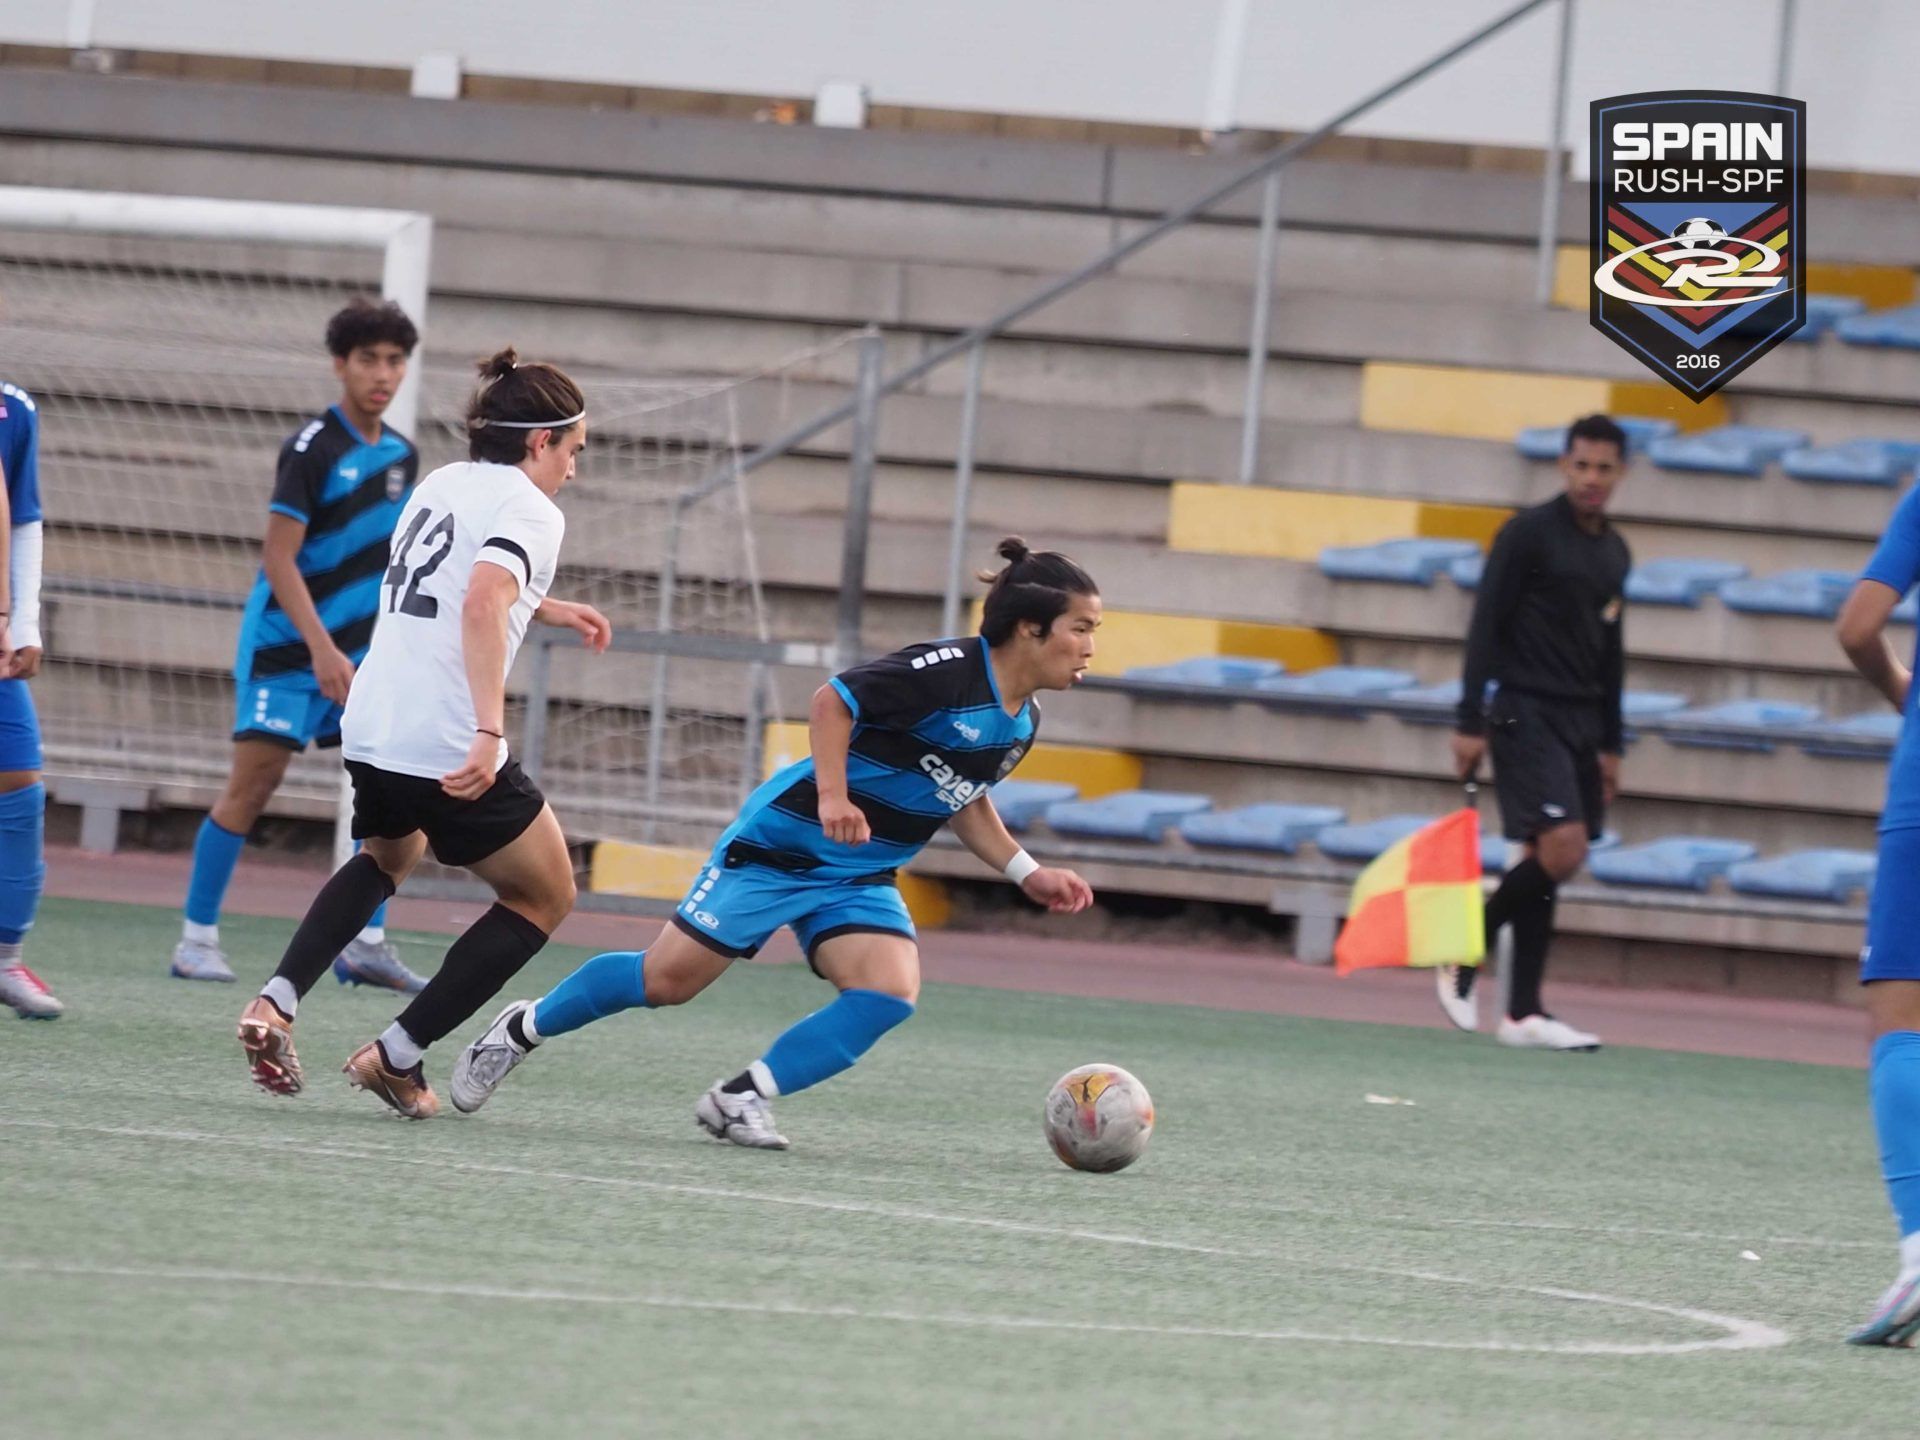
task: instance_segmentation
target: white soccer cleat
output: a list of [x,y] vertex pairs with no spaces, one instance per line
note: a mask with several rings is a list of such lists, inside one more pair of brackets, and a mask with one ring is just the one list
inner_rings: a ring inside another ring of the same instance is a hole
[[[1478,1030],[1478,1007],[1473,991],[1474,967],[1443,965],[1436,967],[1436,986],[1438,1002],[1446,1016],[1455,1027],[1463,1031],[1474,1032]],[[1464,977],[1469,987],[1464,994],[1460,986]]]
[[223,951],[213,942],[183,939],[177,945],[173,953],[170,973],[177,978],[231,983],[236,978]]
[[25,1019],[55,1019],[64,1013],[64,1007],[35,973],[24,965],[16,963],[0,967],[0,1004],[11,1006],[19,1017]]
[[535,1001],[514,1001],[498,1013],[484,1033],[462,1051],[455,1064],[450,1083],[450,1097],[455,1107],[463,1113],[474,1113],[484,1104],[501,1082],[531,1052],[516,1045],[508,1031],[508,1021],[515,1013],[532,1012]]
[[1576,1052],[1591,1052],[1601,1049],[1601,1041],[1597,1036],[1583,1032],[1542,1012],[1517,1021],[1505,1016],[1500,1020],[1496,1033],[1498,1042],[1511,1047]]
[[1904,1273],[1884,1294],[1866,1323],[1848,1334],[1847,1344],[1901,1348],[1915,1348],[1916,1334],[1920,1332],[1920,1270]]
[[711,1136],[743,1147],[784,1150],[790,1146],[788,1140],[775,1129],[770,1103],[755,1092],[734,1093],[723,1090],[724,1081],[718,1081],[696,1102],[695,1122]]

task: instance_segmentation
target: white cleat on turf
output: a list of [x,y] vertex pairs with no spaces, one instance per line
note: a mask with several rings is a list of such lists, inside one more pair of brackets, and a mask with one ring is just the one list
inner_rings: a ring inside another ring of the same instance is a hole
[[462,1051],[455,1064],[450,1083],[450,1097],[455,1107],[463,1113],[473,1113],[482,1107],[502,1081],[531,1052],[515,1044],[508,1030],[508,1021],[515,1013],[530,1012],[535,1002],[522,1000],[511,1003],[498,1013],[484,1033]]
[[236,978],[223,951],[213,942],[191,940],[183,938],[177,945],[173,953],[170,974],[177,978],[231,983]]
[[771,1107],[767,1100],[754,1092],[733,1093],[723,1090],[724,1081],[717,1081],[697,1102],[695,1110],[696,1123],[711,1136],[745,1147],[783,1150],[789,1147],[789,1141],[775,1130]]
[[1502,1016],[1495,1034],[1499,1043],[1512,1047],[1577,1052],[1591,1052],[1601,1049],[1601,1041],[1597,1036],[1583,1032],[1542,1012],[1518,1021]]
[[[1474,1032],[1478,1030],[1478,1007],[1472,988],[1475,978],[1475,967],[1444,965],[1436,967],[1436,985],[1438,1002],[1446,1016],[1455,1027],[1463,1031]],[[1463,994],[1461,986],[1464,977],[1468,987]]]
[[0,1005],[11,1006],[19,1017],[25,1019],[55,1019],[64,1013],[64,1007],[35,973],[23,964],[14,963],[0,967]]
[[1848,1334],[1847,1344],[1913,1349],[1920,1330],[1920,1270],[1904,1273],[1883,1295],[1866,1323]]

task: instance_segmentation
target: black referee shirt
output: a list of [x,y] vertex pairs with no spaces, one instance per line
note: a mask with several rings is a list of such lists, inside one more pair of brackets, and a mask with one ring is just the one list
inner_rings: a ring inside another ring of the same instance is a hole
[[1619,753],[1622,742],[1621,700],[1624,665],[1623,635],[1624,583],[1632,562],[1627,544],[1609,523],[1596,535],[1582,529],[1565,494],[1517,513],[1502,527],[1491,547],[1477,592],[1467,643],[1457,729],[1468,736],[1485,733],[1484,702],[1488,682],[1525,694],[1601,708],[1602,751]]

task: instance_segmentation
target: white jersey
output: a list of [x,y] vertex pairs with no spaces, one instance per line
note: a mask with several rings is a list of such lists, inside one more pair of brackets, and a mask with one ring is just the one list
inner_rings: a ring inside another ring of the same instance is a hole
[[[368,654],[353,680],[341,727],[343,756],[392,772],[435,780],[462,767],[478,725],[463,655],[462,611],[474,565],[483,562],[505,568],[521,585],[509,612],[506,666],[510,670],[533,613],[545,599],[555,573],[564,530],[563,513],[520,468],[487,462],[460,462],[437,469],[415,488],[395,527],[379,615]],[[496,769],[507,761],[507,747],[503,740]]]

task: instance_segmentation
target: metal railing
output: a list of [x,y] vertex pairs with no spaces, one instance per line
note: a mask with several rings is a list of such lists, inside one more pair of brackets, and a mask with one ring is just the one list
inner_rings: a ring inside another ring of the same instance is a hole
[[1238,482],[1250,485],[1257,476],[1265,364],[1269,349],[1274,250],[1280,225],[1279,172],[1354,121],[1472,51],[1532,13],[1554,4],[1560,7],[1555,76],[1543,173],[1537,297],[1544,304],[1552,289],[1564,155],[1564,115],[1575,0],[1523,0],[1468,35],[1350,105],[1313,130],[1252,161],[1193,200],[1170,211],[1134,235],[971,328],[933,347],[923,356],[891,374],[879,374],[878,331],[869,329],[855,396],[799,424],[732,461],[723,478],[750,473],[843,422],[854,420],[847,561],[844,565],[838,627],[843,664],[858,653],[868,510],[880,402],[963,354],[968,360],[955,469],[955,491],[942,624],[945,635],[958,632],[985,348],[987,342],[1171,233],[1188,225],[1256,181],[1264,180],[1248,351],[1248,371]]

